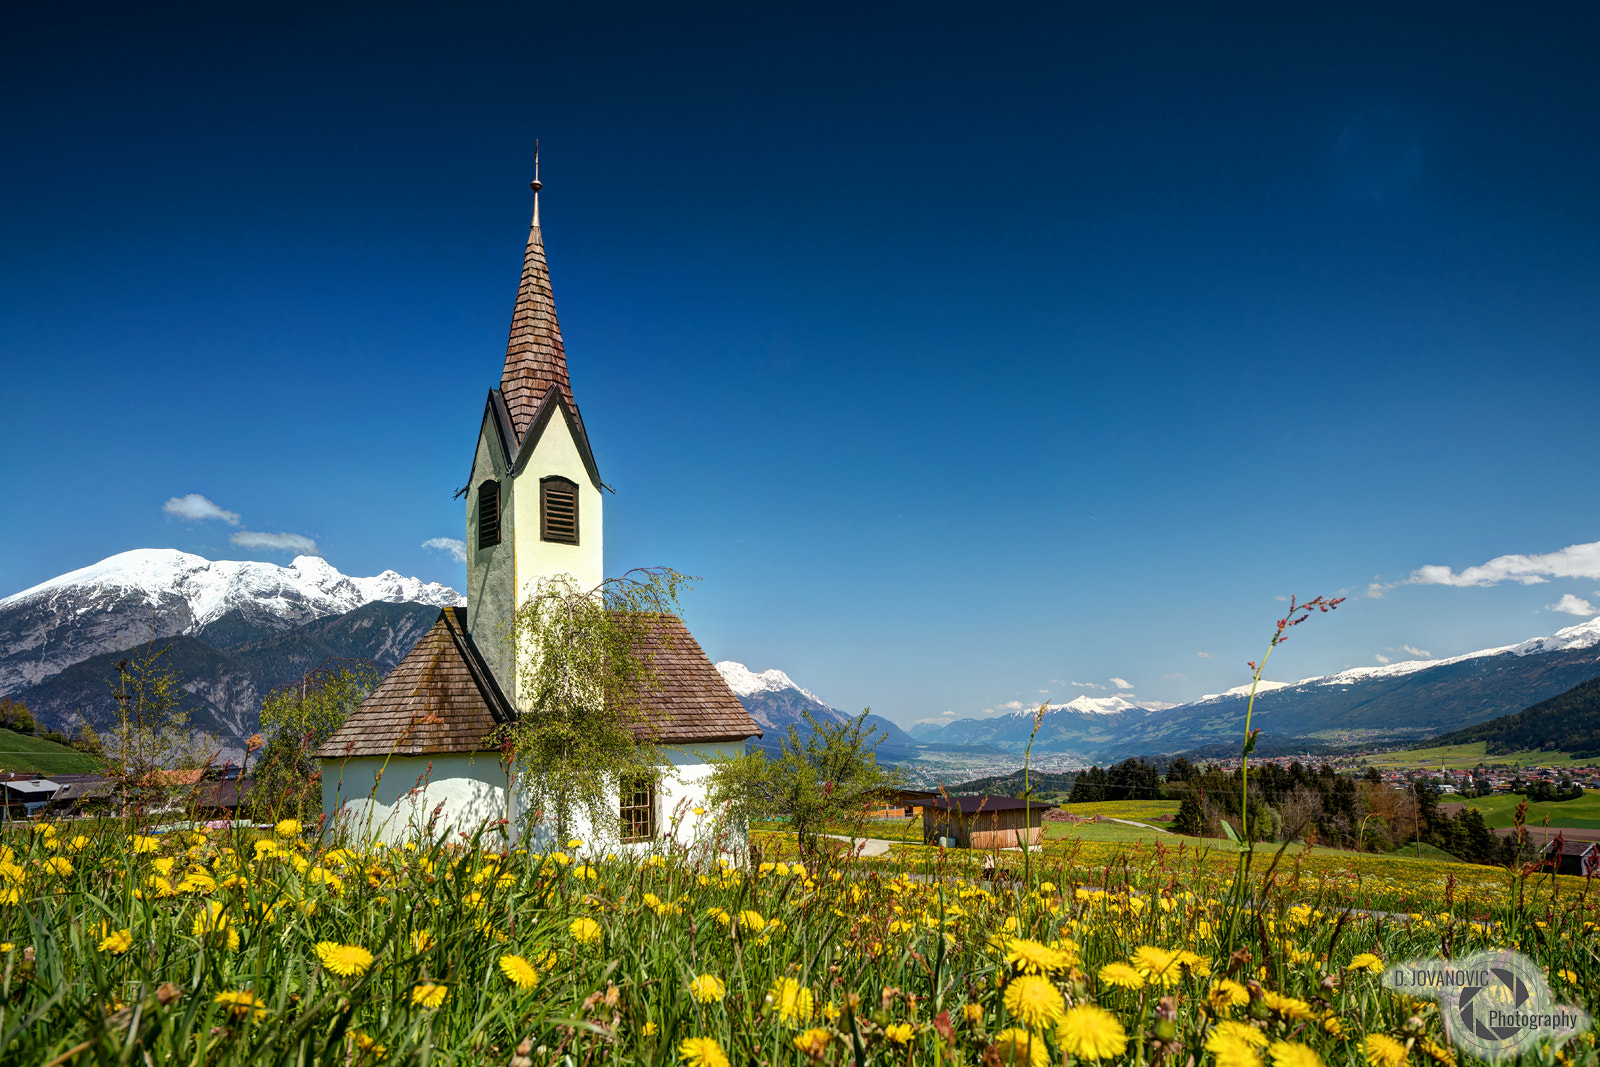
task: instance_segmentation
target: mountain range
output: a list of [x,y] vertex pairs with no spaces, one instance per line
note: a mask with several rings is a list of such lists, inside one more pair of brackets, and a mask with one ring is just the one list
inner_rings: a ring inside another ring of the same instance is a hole
[[[1517,712],[1600,675],[1600,620],[1599,616],[1548,636],[1444,659],[1410,661],[1350,670],[1291,683],[1263,681],[1258,690],[1252,725],[1263,729],[1262,742],[1282,748],[1420,740]],[[1178,706],[1137,705],[1118,698],[1080,698],[1068,704],[1049,707],[1033,746],[1039,752],[1071,752],[1097,758],[1175,753],[1241,740],[1250,687],[1246,685]],[[1020,754],[1033,730],[1033,709],[996,717],[958,719],[947,724],[921,723],[911,731],[918,741],[960,745],[987,744]]]
[[[803,735],[809,731],[802,712],[809,711],[816,720],[825,723],[841,722],[852,717],[826,703],[809,691],[800,687],[782,670],[772,669],[757,673],[734,661],[721,661],[714,665],[743,705],[763,728],[764,736],[752,744],[775,755],[781,751],[782,742],[791,726]],[[876,752],[880,759],[891,760],[914,758],[920,746],[917,740],[888,719],[868,714],[865,725],[878,733]]]

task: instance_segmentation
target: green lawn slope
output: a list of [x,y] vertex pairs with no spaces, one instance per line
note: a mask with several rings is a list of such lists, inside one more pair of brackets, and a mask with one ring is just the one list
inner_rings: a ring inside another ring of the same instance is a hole
[[0,770],[21,771],[38,771],[46,774],[57,773],[92,773],[102,768],[103,761],[73,749],[42,738],[16,733],[9,730],[0,730]]

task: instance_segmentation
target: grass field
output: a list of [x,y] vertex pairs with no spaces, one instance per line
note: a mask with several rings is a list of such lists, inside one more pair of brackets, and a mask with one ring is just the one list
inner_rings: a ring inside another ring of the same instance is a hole
[[41,738],[23,735],[7,730],[0,730],[0,770],[30,770],[45,773],[91,773],[101,768],[101,761],[72,749]]
[[1504,755],[1487,756],[1485,741],[1469,745],[1457,745],[1415,749],[1374,755],[1368,758],[1371,765],[1380,769],[1437,769],[1442,766],[1454,769],[1472,768],[1481,764],[1522,768],[1531,766],[1550,767],[1589,766],[1600,762],[1590,758],[1576,760],[1561,752],[1530,751]]
[[[1600,791],[1589,790],[1581,797],[1568,801],[1552,803],[1529,803],[1526,825],[1537,828],[1543,826],[1548,813],[1550,827],[1585,828],[1600,828]],[[1487,825],[1496,828],[1512,826],[1514,810],[1524,798],[1517,795],[1497,795],[1477,798],[1466,798],[1462,802],[1482,812]]]

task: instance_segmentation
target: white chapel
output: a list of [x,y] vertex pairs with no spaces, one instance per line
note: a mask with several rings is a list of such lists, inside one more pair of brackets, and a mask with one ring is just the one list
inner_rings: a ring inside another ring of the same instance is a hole
[[[488,392],[466,489],[467,607],[443,609],[437,622],[316,753],[322,764],[323,811],[356,837],[395,842],[428,832],[471,833],[487,825],[515,840],[523,817],[513,773],[485,738],[518,715],[514,653],[505,638],[511,615],[541,580],[568,575],[584,590],[603,580],[603,484],[571,385],[548,272],[539,218],[539,181],[535,179],[532,219],[500,383]],[[659,633],[646,650],[657,685],[645,698],[651,735],[671,766],[653,787],[619,791],[617,823],[579,831],[597,847],[649,849],[672,835],[687,845],[707,828],[693,810],[701,807],[709,757],[739,753],[761,731],[679,619],[667,615],[656,622]],[[548,833],[537,830],[529,847],[546,848]]]

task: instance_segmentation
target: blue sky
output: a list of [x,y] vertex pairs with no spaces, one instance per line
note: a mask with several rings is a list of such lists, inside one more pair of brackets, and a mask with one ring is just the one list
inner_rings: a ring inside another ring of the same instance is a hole
[[[1600,541],[1596,399],[1600,394],[1600,19],[1587,8],[1525,14],[1499,5],[1351,5],[1326,13],[1259,7],[807,5],[264,6],[34,10],[0,37],[6,164],[0,171],[0,390],[8,423],[0,475],[0,594],[135,546],[288,562],[292,552],[230,544],[240,529],[305,537],[346,574],[392,569],[461,586],[462,566],[423,542],[461,535],[463,482],[486,390],[497,382],[526,230],[534,137],[543,143],[543,227],[575,389],[607,483],[607,571],[654,563],[702,576],[684,613],[710,655],[783,670],[833,703],[905,720],[1115,691],[1175,702],[1242,683],[1288,593],[1351,595],[1274,656],[1275,678],[1508,643],[1575,623],[1600,603],[1600,549],[1460,575],[1506,554],[1544,555]],[[173,518],[161,505],[193,492],[240,516],[240,525]]]

